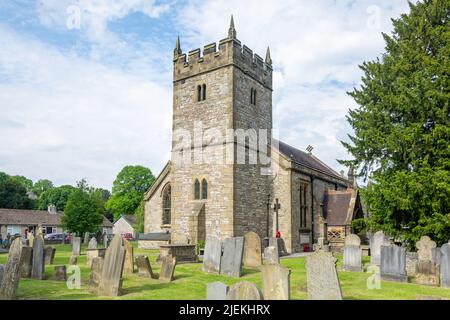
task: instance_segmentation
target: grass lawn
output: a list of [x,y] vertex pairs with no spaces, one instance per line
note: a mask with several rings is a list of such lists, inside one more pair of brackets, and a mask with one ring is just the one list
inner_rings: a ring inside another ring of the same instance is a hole
[[[206,295],[206,286],[208,282],[220,281],[229,285],[244,280],[252,282],[261,288],[261,275],[258,269],[244,269],[244,275],[239,279],[232,278],[225,276],[207,274],[201,271],[201,264],[181,264],[176,266],[175,273],[175,280],[170,283],[163,283],[156,279],[141,278],[137,274],[124,276],[123,283],[123,295],[115,298],[99,297],[88,291],[88,284],[90,269],[86,266],[85,246],[82,246],[82,254],[78,259],[82,280],[81,289],[68,289],[66,283],[50,280],[44,280],[20,279],[17,295],[17,299],[43,299],[54,300],[61,299],[66,300],[77,299],[121,299],[200,300],[204,300]],[[364,273],[345,272],[341,271],[341,256],[338,263],[338,268],[344,299],[383,299],[392,300],[415,299],[417,295],[442,296],[450,299],[450,289],[423,286],[409,283],[404,284],[382,281],[380,290],[368,290],[366,284],[367,278],[372,274]],[[306,288],[306,279],[305,258],[294,258],[292,259],[282,259],[281,264],[291,269],[291,299],[307,299]],[[54,265],[62,264],[68,264],[71,253],[71,245],[56,245],[56,253]],[[141,250],[133,243],[135,247],[134,255],[141,254],[148,255],[151,262],[154,273],[159,273],[160,265],[155,263],[158,254],[157,250]],[[46,278],[50,279],[53,274],[53,265],[46,265]],[[1,254],[0,259],[0,264],[6,264],[7,254]],[[367,256],[364,262],[368,262]]]

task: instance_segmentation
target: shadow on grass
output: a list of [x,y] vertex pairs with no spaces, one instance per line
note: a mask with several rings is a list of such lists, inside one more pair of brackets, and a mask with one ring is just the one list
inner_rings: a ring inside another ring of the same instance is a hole
[[144,291],[148,291],[161,290],[167,288],[172,285],[170,284],[172,283],[162,282],[160,283],[151,283],[145,284],[138,286],[134,286],[130,287],[122,288],[122,295],[128,294],[139,293]]

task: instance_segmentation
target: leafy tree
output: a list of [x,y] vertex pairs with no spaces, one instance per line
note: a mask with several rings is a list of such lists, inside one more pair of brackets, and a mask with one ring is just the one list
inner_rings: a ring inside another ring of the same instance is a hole
[[360,176],[370,180],[368,187],[362,193],[370,212],[368,227],[372,230],[381,229],[391,234],[402,238],[411,245],[424,235],[432,237],[440,245],[448,241],[450,237],[450,77],[450,0],[425,0],[416,4],[410,4],[410,12],[393,21],[394,29],[392,37],[383,33],[386,44],[386,52],[381,59],[365,63],[360,67],[364,72],[362,87],[349,93],[360,107],[349,111],[347,118],[354,130],[354,136],[349,136],[351,143],[343,143],[354,159],[350,161],[339,161],[344,164],[356,166]]
[[141,202],[144,194],[152,184],[155,179],[150,169],[140,166],[125,166],[117,176],[113,184],[112,195],[106,204],[106,208],[113,213],[115,218],[118,218],[122,214],[133,214]]
[[75,189],[70,194],[66,205],[64,209],[64,213],[62,217],[62,224],[67,231],[74,232],[79,235],[86,233],[84,232],[96,233],[103,220],[104,208],[104,202],[99,193],[95,191],[87,185],[86,181],[82,180]]
[[11,177],[5,177],[3,176],[0,180],[0,208],[19,209],[32,209],[34,206],[34,201],[27,196],[27,190],[19,180],[15,178]]
[[68,185],[64,185],[59,187],[49,189],[45,191],[39,196],[38,203],[38,210],[47,210],[48,206],[52,204],[55,205],[58,211],[63,211],[70,195],[76,188],[72,186]]
[[145,232],[144,231],[144,201],[141,201],[141,202],[136,210],[134,214],[136,218],[136,221],[133,227],[134,227],[136,232],[141,233]]
[[38,197],[43,193],[53,188],[55,188],[54,187],[53,183],[49,180],[45,179],[41,179],[36,182],[33,187],[32,190]]
[[16,181],[18,182],[23,186],[24,186],[27,191],[27,192],[32,191],[33,186],[33,182],[32,180],[27,178],[23,176],[15,175],[17,176],[10,176],[11,179]]
[[9,177],[10,176],[3,172],[0,172],[0,182],[3,181],[7,180]]

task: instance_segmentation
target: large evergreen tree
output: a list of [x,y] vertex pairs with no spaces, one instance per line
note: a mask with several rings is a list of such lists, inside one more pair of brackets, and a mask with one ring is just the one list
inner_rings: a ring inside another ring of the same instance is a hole
[[440,244],[448,242],[450,238],[450,80],[450,0],[425,0],[416,4],[410,4],[410,12],[393,21],[394,30],[392,36],[383,34],[386,44],[386,52],[381,59],[364,63],[361,67],[364,72],[361,88],[349,93],[360,107],[350,111],[347,118],[354,130],[354,136],[350,136],[351,143],[342,143],[353,156],[354,160],[340,162],[358,167],[360,176],[370,179],[367,190],[363,192],[370,211],[369,227],[373,230],[382,229],[395,236],[401,236],[412,245],[421,235],[429,235]]

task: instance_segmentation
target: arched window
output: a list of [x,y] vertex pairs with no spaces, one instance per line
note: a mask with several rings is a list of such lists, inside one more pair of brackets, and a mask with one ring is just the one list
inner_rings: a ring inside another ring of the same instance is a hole
[[198,85],[197,88],[197,100],[199,103],[202,99],[202,89],[200,85]]
[[202,189],[201,196],[202,194],[202,199],[207,199],[208,197],[208,184],[205,178],[204,180],[203,178],[202,183]]
[[200,184],[198,179],[195,179],[194,186],[194,198],[195,200],[199,200],[200,198]]
[[163,205],[163,212],[162,223],[165,225],[171,224],[171,188],[170,184],[164,188],[163,193],[163,201],[162,199]]
[[203,101],[206,100],[206,84],[203,84],[202,87],[202,99]]

